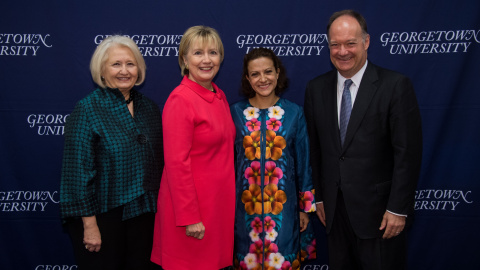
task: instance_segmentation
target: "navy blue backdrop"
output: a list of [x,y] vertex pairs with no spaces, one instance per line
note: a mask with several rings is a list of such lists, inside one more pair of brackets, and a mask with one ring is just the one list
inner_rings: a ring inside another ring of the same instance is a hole
[[[480,74],[480,0],[422,0],[386,1],[374,0],[316,1],[310,0],[284,1],[156,0],[134,1],[125,0],[105,1],[3,0],[0,4],[0,262],[0,269],[76,269],[68,236],[62,231],[58,204],[64,123],[76,102],[94,89],[88,67],[90,58],[97,44],[109,34],[123,34],[132,37],[140,47],[147,63],[147,80],[140,90],[163,107],[169,93],[181,80],[177,59],[178,45],[182,34],[188,27],[201,24],[213,27],[219,31],[225,46],[225,59],[215,81],[226,93],[230,103],[240,100],[239,89],[243,54],[254,47],[270,47],[282,58],[292,85],[283,96],[303,106],[305,86],[310,79],[331,69],[325,29],[329,17],[334,11],[350,8],[360,11],[367,19],[371,41],[369,60],[378,65],[404,73],[413,80],[422,115],[424,140],[422,172],[416,195],[416,220],[409,234],[409,269],[480,269],[480,232],[480,196],[480,124],[480,89],[478,81]],[[328,270],[324,229],[314,217],[317,234],[317,259],[303,265],[302,269]]]

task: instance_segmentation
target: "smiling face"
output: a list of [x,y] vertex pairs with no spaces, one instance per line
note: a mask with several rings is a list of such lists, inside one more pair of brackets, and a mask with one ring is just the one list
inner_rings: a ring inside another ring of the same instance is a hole
[[275,69],[274,63],[270,58],[266,57],[261,57],[256,59],[252,60],[248,63],[248,72],[247,79],[258,97],[271,97],[275,96],[275,90],[277,85],[277,81],[279,77],[279,69]]
[[356,19],[348,15],[344,15],[337,18],[331,25],[329,32],[329,37],[330,57],[333,64],[336,67],[340,74],[346,78],[350,78],[356,74],[361,69],[365,63],[367,58],[367,50],[369,46],[370,38],[368,34],[364,37],[360,26]]
[[221,57],[218,49],[216,45],[212,42],[208,42],[203,44],[198,40],[193,41],[189,49],[184,57],[184,62],[186,67],[188,67],[188,78],[191,80],[196,82],[206,88],[212,90],[211,82],[218,72],[221,61]]
[[102,75],[104,79],[107,86],[111,88],[118,88],[122,92],[130,91],[137,81],[138,77],[138,69],[136,60],[133,54],[129,48],[125,47],[120,47],[111,47],[108,51],[108,58],[105,63],[103,69]]

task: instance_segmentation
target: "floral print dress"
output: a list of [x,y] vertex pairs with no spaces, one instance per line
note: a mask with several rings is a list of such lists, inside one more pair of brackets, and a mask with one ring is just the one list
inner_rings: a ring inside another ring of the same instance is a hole
[[315,238],[310,223],[306,231],[300,233],[299,216],[299,211],[310,212],[315,212],[314,193],[309,162],[309,148],[305,118],[301,107],[285,99],[280,99],[275,105],[267,109],[259,109],[252,106],[247,100],[231,105],[231,111],[237,132],[235,144],[236,190],[235,238],[234,263],[235,269],[299,269],[301,260],[316,258]]

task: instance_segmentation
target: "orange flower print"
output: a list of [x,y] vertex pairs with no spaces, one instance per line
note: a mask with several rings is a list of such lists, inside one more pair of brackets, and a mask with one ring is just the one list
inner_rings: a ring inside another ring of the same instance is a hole
[[277,215],[282,212],[283,208],[283,204],[287,201],[286,193],[283,191],[278,189],[277,185],[273,184],[268,184],[264,189],[264,209],[265,213],[271,213],[275,215]]
[[254,184],[250,185],[249,190],[244,190],[241,197],[242,201],[245,205],[246,214],[251,215],[255,213],[258,214],[262,214],[262,202],[261,189],[259,185]]
[[261,154],[260,145],[260,138],[261,134],[260,131],[255,131],[250,134],[250,136],[245,136],[243,142],[243,146],[245,149],[245,156],[250,160],[256,159],[254,158],[260,159],[260,152]]
[[292,264],[292,268],[290,269],[295,270],[299,270],[300,268],[300,262],[297,260],[299,259],[295,260],[294,261]]
[[[282,155],[282,151],[286,146],[286,140],[281,136],[276,136],[275,132],[271,130],[266,130],[266,159],[269,159],[276,160],[280,159]],[[244,140],[244,146],[245,144],[245,138]]]

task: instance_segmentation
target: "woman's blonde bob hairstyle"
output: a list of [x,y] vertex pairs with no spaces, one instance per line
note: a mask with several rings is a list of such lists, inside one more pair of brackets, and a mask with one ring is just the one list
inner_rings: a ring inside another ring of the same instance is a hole
[[191,45],[198,40],[200,41],[201,45],[211,44],[215,44],[220,54],[220,63],[222,63],[224,58],[224,49],[223,44],[219,35],[217,31],[211,27],[205,26],[194,26],[187,29],[183,35],[179,47],[179,56],[178,60],[181,71],[182,76],[189,74],[189,72],[185,65],[185,61],[184,60],[189,50]]
[[131,50],[137,63],[138,71],[138,77],[135,85],[139,85],[143,83],[145,79],[146,65],[143,57],[139,50],[139,49],[135,42],[131,39],[129,37],[117,35],[113,35],[106,38],[98,45],[91,59],[90,64],[90,69],[93,81],[102,88],[106,88],[105,82],[102,78],[102,74],[109,56],[109,48],[120,47],[127,48]]

